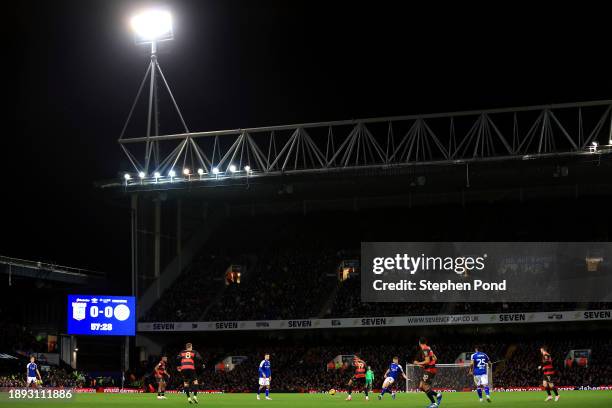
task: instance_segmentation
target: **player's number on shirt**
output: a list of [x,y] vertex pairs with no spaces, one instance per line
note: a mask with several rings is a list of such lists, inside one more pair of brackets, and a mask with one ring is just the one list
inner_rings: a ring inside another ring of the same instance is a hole
[[475,360],[477,361],[477,366],[479,369],[483,369],[486,368],[486,363],[484,358],[479,358]]
[[192,358],[191,357],[191,353],[190,352],[186,352],[185,354],[185,358],[188,359]]
[[[111,306],[106,306],[103,310],[104,317],[108,318],[112,318],[113,316],[113,307]],[[90,307],[90,316],[94,318],[98,317],[100,313],[99,307],[94,305]]]

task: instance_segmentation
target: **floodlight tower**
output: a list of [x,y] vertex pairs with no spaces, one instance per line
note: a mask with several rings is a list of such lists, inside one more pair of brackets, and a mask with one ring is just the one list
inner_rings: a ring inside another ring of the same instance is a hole
[[[157,59],[158,43],[173,40],[173,32],[172,15],[168,10],[160,9],[150,9],[142,12],[132,17],[130,24],[135,37],[136,44],[150,45],[150,61],[147,69],[120,135],[119,140],[123,139],[133,113],[147,82],[149,82],[147,126],[144,164],[140,162],[121,142],[120,145],[130,161],[141,185],[147,178],[153,177],[156,183],[161,177],[164,166],[169,164],[159,163],[159,146],[157,141],[151,138],[159,135],[158,106],[158,82],[163,84],[171,99],[185,132],[189,132],[181,112],[161,69]],[[138,265],[139,261],[138,250],[138,196],[134,194],[131,198],[131,260],[132,282],[132,295],[138,297]],[[124,371],[129,365],[129,356],[130,344],[129,337],[126,337],[123,356],[123,365]],[[172,181],[176,174],[173,168],[176,163],[170,163],[170,171],[166,172]],[[133,177],[127,172],[124,177],[127,187]],[[159,243],[160,232],[158,227],[155,233]],[[156,260],[158,260],[159,245],[156,244]],[[156,261],[156,271],[159,271],[159,261]]]
[[151,173],[152,162],[155,172],[159,167],[159,150],[158,143],[147,140],[152,136],[159,136],[158,81],[163,84],[171,99],[185,132],[189,131],[176,101],[162,71],[157,59],[158,43],[173,40],[173,25],[171,12],[164,9],[150,9],[134,15],[130,21],[136,44],[141,45],[150,45],[150,62],[120,136],[122,140],[136,105],[147,81],[149,82],[148,106],[145,156],[144,163],[140,163],[121,145],[138,174],[144,173],[145,177],[139,177],[143,179]]

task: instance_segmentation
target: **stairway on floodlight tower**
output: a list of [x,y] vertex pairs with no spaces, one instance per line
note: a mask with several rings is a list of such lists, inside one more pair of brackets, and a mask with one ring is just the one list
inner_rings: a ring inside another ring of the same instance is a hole
[[191,264],[194,260],[195,256],[198,252],[211,237],[212,234],[225,218],[225,212],[221,210],[213,212],[196,231],[189,241],[183,246],[180,260],[178,255],[170,262],[165,266],[158,279],[157,284],[152,283],[138,299],[138,318],[142,318],[155,304],[160,299],[162,295]]

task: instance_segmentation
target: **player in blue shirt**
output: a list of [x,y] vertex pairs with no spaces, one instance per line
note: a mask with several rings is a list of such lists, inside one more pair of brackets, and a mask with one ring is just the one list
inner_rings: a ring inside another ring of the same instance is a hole
[[[402,367],[398,364],[399,362],[399,357],[395,356],[387,371],[386,371],[384,375],[384,379],[381,393],[378,397],[380,401],[386,392],[390,392],[389,389],[398,379],[400,375],[406,380],[407,378],[403,371]],[[392,399],[395,399],[396,394],[395,394],[395,390],[391,391],[392,395]]]
[[484,388],[487,402],[491,402],[489,386],[488,385],[488,372],[490,360],[486,353],[480,351],[476,346],[475,351],[470,357],[471,363],[471,368],[470,370],[473,375],[480,403],[483,401],[482,389]]
[[29,387],[32,383],[33,387],[37,387],[37,380],[41,380],[41,376],[36,363],[35,362],[35,357],[31,355],[30,359],[30,363],[27,364],[26,374],[27,380],[27,386]]
[[257,400],[260,400],[260,394],[262,389],[265,388],[265,400],[272,400],[269,396],[271,378],[271,374],[270,355],[265,353],[264,359],[260,362],[258,371],[259,373],[259,386],[257,394]]

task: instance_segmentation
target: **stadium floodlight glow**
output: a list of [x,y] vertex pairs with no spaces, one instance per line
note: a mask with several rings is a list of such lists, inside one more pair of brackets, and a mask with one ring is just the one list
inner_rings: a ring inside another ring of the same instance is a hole
[[248,165],[247,164],[244,168],[245,172],[250,173],[251,171],[251,167]]
[[183,168],[183,173],[185,176],[189,176],[191,174],[190,169],[186,168],[184,170]]
[[158,180],[161,176],[160,172],[156,171],[155,173],[154,171],[154,176],[156,183]]
[[161,9],[153,9],[144,11],[132,17],[130,22],[132,30],[135,35],[135,39],[138,44],[154,43],[173,39],[173,31],[172,16],[169,11]]
[[198,175],[202,176],[204,174],[204,170],[201,168],[200,167],[197,171]]
[[237,167],[236,166],[232,164],[232,165],[229,166],[229,169],[231,173],[235,173],[237,171]]
[[168,176],[172,178],[176,176],[176,172],[174,170],[170,170],[168,174]]
[[131,179],[131,175],[129,173],[125,173],[124,176],[124,178],[127,186],[128,181]]
[[144,171],[140,171],[138,174],[138,175],[140,179],[144,179],[146,177],[146,173]]
[[213,167],[212,172],[213,174],[218,175],[219,173],[220,172],[218,167]]

